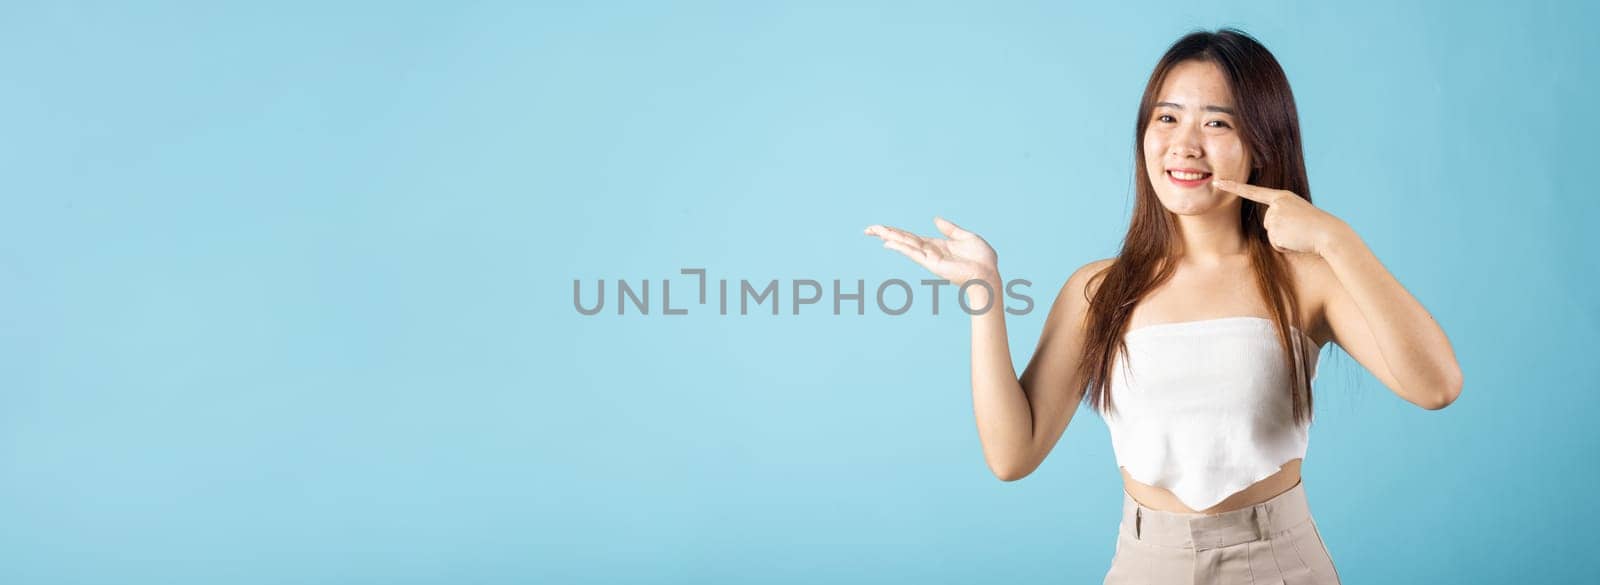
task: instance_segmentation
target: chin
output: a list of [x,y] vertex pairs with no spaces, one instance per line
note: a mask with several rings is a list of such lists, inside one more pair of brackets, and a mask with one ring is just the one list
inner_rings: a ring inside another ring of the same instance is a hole
[[1223,200],[1214,190],[1207,188],[1202,192],[1184,193],[1158,193],[1158,199],[1167,210],[1178,215],[1203,215],[1211,212],[1222,206]]

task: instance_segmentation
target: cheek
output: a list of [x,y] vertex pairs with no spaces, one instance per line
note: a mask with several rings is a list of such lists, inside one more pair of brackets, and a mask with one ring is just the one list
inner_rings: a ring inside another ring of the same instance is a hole
[[1151,172],[1155,172],[1159,170],[1162,165],[1163,151],[1163,140],[1153,132],[1147,133],[1143,140],[1143,150],[1145,163]]
[[1209,150],[1212,154],[1212,158],[1219,168],[1226,168],[1236,170],[1247,170],[1249,165],[1242,142],[1235,137],[1219,137],[1213,140]]

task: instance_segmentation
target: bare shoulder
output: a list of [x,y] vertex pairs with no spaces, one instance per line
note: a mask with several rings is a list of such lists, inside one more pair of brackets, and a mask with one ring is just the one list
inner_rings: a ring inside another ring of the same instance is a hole
[[1076,269],[1062,286],[1051,310],[1051,317],[1057,319],[1070,315],[1080,316],[1084,313],[1089,301],[1103,279],[1097,277],[1115,262],[1115,257],[1088,262]]
[[1102,280],[1098,276],[1115,263],[1116,257],[1091,261],[1078,268],[1069,278],[1065,288],[1081,294],[1092,295]]

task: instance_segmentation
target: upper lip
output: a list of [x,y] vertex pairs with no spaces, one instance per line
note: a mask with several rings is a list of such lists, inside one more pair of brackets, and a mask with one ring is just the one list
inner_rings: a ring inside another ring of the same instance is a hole
[[1179,172],[1198,173],[1209,174],[1210,171],[1200,169],[1184,168],[1168,168],[1167,171],[1172,172]]

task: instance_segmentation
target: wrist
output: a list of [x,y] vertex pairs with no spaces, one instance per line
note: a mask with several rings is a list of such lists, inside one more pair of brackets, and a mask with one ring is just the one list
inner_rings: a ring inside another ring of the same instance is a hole
[[[988,309],[971,315],[977,318],[997,310],[996,306],[1004,297],[1003,285],[998,272],[983,272],[968,277],[965,281],[952,283],[957,286],[957,295],[965,297],[966,301],[963,305],[975,310],[986,307]],[[964,285],[971,282],[971,286]]]
[[976,274],[970,277],[971,280],[982,280],[997,288],[1003,283],[997,267],[991,269],[981,270]]
[[1317,253],[1325,259],[1345,253],[1354,246],[1359,245],[1360,241],[1359,235],[1345,223],[1340,220],[1335,228],[1326,233],[1317,246]]

